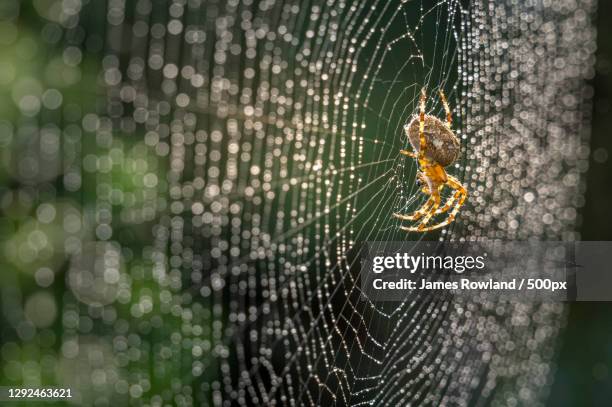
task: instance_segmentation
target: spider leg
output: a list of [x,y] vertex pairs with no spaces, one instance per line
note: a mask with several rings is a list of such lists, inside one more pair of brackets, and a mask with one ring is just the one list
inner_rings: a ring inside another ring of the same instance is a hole
[[444,109],[446,113],[446,123],[448,128],[451,128],[452,120],[452,115],[444,93],[440,88],[439,93]]
[[419,137],[420,141],[419,150],[419,158],[422,158],[424,156],[426,147],[426,140],[424,131],[425,119],[426,95],[425,88],[422,88],[419,103]]
[[428,200],[416,211],[409,215],[404,215],[396,213],[393,213],[393,216],[401,220],[410,221],[417,220],[424,216],[430,209],[431,205],[433,205],[434,201],[433,197],[431,195]]
[[417,154],[413,152],[406,150],[400,150],[400,154],[410,157],[414,158],[418,158]]
[[456,190],[454,194],[449,198],[448,199],[444,205],[439,208],[436,212],[436,214],[439,214],[444,213],[451,209],[454,205],[455,201],[462,195],[462,191]]
[[447,218],[443,221],[435,225],[426,227],[419,230],[423,232],[429,231],[443,227],[453,222],[455,218],[457,213],[464,203],[468,195],[467,191],[463,185],[455,178],[451,176],[448,176],[447,184],[452,188],[456,190],[460,195],[455,204],[451,212]]
[[440,188],[436,189],[429,199],[433,199],[433,203],[422,220],[417,226],[409,227],[400,227],[400,229],[407,231],[417,231],[421,232],[429,230],[426,226],[429,221],[432,217],[438,208],[440,204],[441,199],[439,194]]

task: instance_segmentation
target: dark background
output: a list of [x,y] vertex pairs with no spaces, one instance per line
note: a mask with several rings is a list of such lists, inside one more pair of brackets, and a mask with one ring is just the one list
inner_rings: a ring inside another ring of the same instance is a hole
[[[548,406],[612,406],[612,303],[571,303],[565,334],[561,336],[559,345],[561,350],[557,360],[557,369]],[[594,91],[593,118],[590,167],[588,173],[585,205],[582,209],[582,223],[581,227],[582,241],[612,240],[612,147],[612,26],[609,21],[612,14],[612,2],[608,0],[600,0],[597,12],[598,45],[596,71],[592,84]]]

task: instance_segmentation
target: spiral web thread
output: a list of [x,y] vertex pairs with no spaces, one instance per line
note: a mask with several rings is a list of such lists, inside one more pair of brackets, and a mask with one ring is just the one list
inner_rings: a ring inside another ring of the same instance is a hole
[[[402,233],[391,212],[411,212],[424,200],[414,184],[415,164],[397,153],[408,144],[402,129],[416,111],[420,88],[428,90],[427,112],[443,117],[436,90],[445,90],[454,114],[453,128],[462,142],[462,158],[447,170],[463,182],[471,194],[457,221],[440,234],[440,239],[576,239],[577,210],[582,204],[588,153],[588,123],[592,90],[584,83],[592,74],[594,46],[593,1],[364,1],[134,1],[111,0],[103,11],[95,2],[76,2],[79,13],[65,15],[64,28],[68,33],[104,16],[104,56],[98,77],[100,85],[99,112],[84,114],[77,135],[64,140],[64,185],[76,202],[82,189],[98,188],[95,206],[64,209],[82,218],[84,234],[66,236],[68,294],[62,298],[63,336],[59,357],[65,368],[61,379],[83,389],[82,398],[104,404],[147,401],[154,405],[331,405],[538,405],[548,395],[557,336],[564,320],[564,306],[557,304],[462,302],[412,298],[392,306],[373,303],[359,292],[358,243],[365,241],[421,240],[422,235]],[[109,165],[133,176],[136,189],[119,186],[116,172],[103,169]],[[84,330],[77,322],[86,319],[93,327]]]

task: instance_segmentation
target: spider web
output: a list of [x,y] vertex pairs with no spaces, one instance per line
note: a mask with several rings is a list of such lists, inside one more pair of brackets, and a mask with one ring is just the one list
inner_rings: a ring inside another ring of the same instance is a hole
[[[581,174],[587,169],[590,99],[593,91],[584,83],[592,74],[594,43],[591,1],[518,2],[460,1],[221,1],[177,0],[171,2],[143,1],[110,1],[107,8],[84,2],[80,23],[105,18],[100,111],[83,119],[83,127],[96,141],[96,154],[112,156],[123,149],[122,168],[143,166],[141,192],[134,192],[133,203],[112,212],[113,194],[98,194],[95,210],[106,213],[92,220],[96,238],[71,255],[74,274],[87,268],[87,258],[102,259],[101,270],[119,269],[118,284],[103,279],[104,296],[74,277],[62,307],[84,317],[102,302],[104,319],[94,321],[99,338],[68,331],[62,341],[80,345],[81,356],[93,349],[105,354],[105,384],[90,386],[92,400],[213,405],[540,405],[546,397],[552,375],[556,338],[564,322],[564,307],[558,304],[465,302],[413,297],[400,304],[374,304],[360,293],[358,261],[360,242],[431,239],[579,239],[575,231],[584,190]],[[444,117],[436,90],[444,90],[454,115],[453,129],[462,142],[462,157],[447,170],[463,182],[470,194],[456,221],[440,233],[425,235],[403,233],[391,213],[412,211],[425,201],[415,185],[415,163],[397,152],[409,146],[402,128],[416,112],[420,88],[428,90],[427,113]],[[121,234],[126,226],[146,226],[141,247]],[[95,173],[94,185],[117,183],[112,173]],[[83,361],[66,380],[78,381],[88,366]]]
[[[576,237],[572,232],[581,193],[578,175],[586,157],[581,123],[587,97],[581,79],[587,76],[592,56],[580,45],[593,39],[586,13],[568,6],[523,6],[455,2],[264,2],[173,2],[159,38],[151,38],[147,55],[129,61],[148,73],[129,81],[150,111],[166,101],[171,109],[145,125],[167,150],[169,209],[158,224],[153,252],[154,281],[169,287],[179,311],[176,323],[201,325],[206,341],[185,327],[170,336],[169,346],[178,339],[171,359],[191,362],[191,375],[180,376],[180,385],[192,387],[194,398],[216,404],[232,399],[242,404],[384,405],[423,404],[477,404],[489,401],[535,403],[545,394],[555,337],[564,311],[560,305],[453,303],[412,299],[389,310],[360,297],[353,251],[359,241],[420,239],[400,232],[390,213],[416,207],[422,198],[415,192],[413,163],[398,156],[398,149],[407,146],[402,127],[415,111],[420,87],[435,95],[436,88],[445,90],[454,109],[456,132],[462,140],[464,157],[450,170],[467,184],[472,196],[458,223],[450,228],[456,238]],[[427,112],[441,115],[441,106],[430,96]],[[154,27],[156,5],[140,17]],[[196,342],[209,351],[192,354]]]

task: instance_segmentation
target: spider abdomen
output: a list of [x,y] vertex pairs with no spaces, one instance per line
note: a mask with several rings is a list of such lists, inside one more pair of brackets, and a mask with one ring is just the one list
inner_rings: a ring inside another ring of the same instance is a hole
[[[429,159],[444,167],[450,165],[459,157],[460,151],[460,142],[451,129],[449,129],[443,121],[434,116],[429,115],[425,115],[424,126],[424,131],[426,142],[425,156]],[[405,128],[406,134],[414,151],[418,152],[420,148],[419,125],[419,117],[415,116],[409,124]]]

